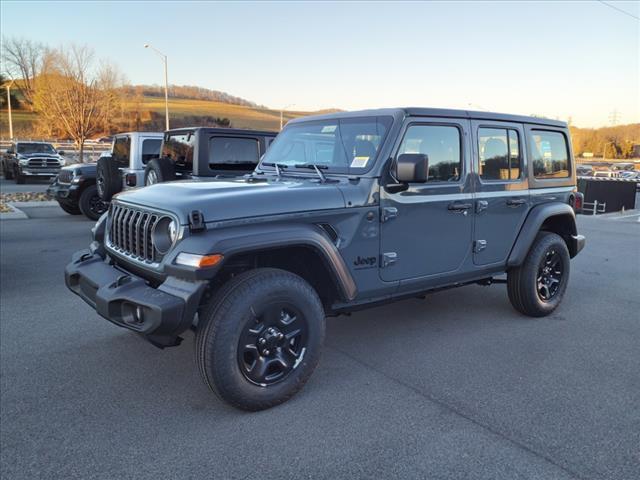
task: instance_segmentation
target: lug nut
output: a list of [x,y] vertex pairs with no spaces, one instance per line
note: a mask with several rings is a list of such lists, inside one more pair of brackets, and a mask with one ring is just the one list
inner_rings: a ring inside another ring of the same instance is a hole
[[270,351],[267,349],[266,351],[265,349],[263,353],[265,353],[263,354],[267,356],[270,355]]
[[285,336],[281,333],[278,334],[278,339],[280,340]]
[[259,341],[260,344],[263,345],[267,342],[266,341],[264,338],[261,338]]

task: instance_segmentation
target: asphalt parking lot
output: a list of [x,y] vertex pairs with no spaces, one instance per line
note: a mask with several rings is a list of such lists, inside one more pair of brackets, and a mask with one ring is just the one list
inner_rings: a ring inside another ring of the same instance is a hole
[[201,382],[194,367],[191,334],[180,347],[161,351],[103,320],[64,287],[62,271],[72,252],[88,245],[91,222],[53,207],[25,209],[31,219],[0,222],[1,253],[0,336],[0,475],[3,479],[66,478],[196,478],[227,479],[262,478],[581,479],[640,479],[640,217],[580,217],[580,229],[589,239],[585,251],[572,262],[572,279],[564,302],[553,316],[537,320],[520,316],[510,307],[504,285],[465,287],[329,320],[326,350],[318,369],[300,395],[278,408],[258,413],[240,413],[217,400]]

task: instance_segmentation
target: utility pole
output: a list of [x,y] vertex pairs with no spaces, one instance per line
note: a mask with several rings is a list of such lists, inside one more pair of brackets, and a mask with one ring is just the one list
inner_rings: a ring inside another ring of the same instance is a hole
[[10,140],[13,140],[13,136],[12,115],[11,103],[10,92],[11,86],[13,85],[14,81],[13,79],[11,82],[6,85],[7,98],[8,118],[10,138]]
[[281,108],[280,113],[280,130],[284,129],[283,128],[284,123],[283,114],[284,110],[285,110],[288,108],[295,106],[295,104],[290,104]]
[[150,48],[161,57],[164,67],[164,82],[165,104],[165,116],[166,130],[169,130],[169,118],[168,95],[168,66],[167,55],[166,55],[151,45],[146,43],[143,48]]
[[620,117],[620,114],[616,107],[609,115],[609,119],[612,126],[616,126],[618,122]]

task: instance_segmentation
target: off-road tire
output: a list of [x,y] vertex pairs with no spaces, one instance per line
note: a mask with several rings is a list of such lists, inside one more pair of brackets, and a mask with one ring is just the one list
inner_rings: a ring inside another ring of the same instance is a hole
[[11,180],[14,178],[14,174],[12,170],[7,168],[5,168],[4,171],[4,176],[6,180]]
[[[270,408],[288,400],[302,388],[314,370],[319,360],[325,334],[325,315],[321,302],[313,288],[305,280],[294,274],[280,269],[262,268],[245,272],[231,279],[221,288],[210,302],[199,311],[199,323],[196,331],[195,354],[197,366],[204,382],[218,397],[239,409],[254,411]],[[280,301],[293,304],[304,313],[308,334],[302,358],[284,378],[276,383],[264,386],[251,382],[242,371],[238,357],[240,337],[247,327],[257,320],[256,314],[269,305]]]
[[[106,212],[108,207],[104,201],[99,197],[97,186],[94,184],[85,188],[80,196],[78,204],[80,210],[85,216],[91,220],[97,221],[104,212]],[[100,204],[102,204],[103,209],[100,208]]]
[[59,205],[60,206],[62,210],[71,215],[79,215],[82,213],[78,205],[78,204],[65,201],[58,201]]
[[[145,186],[147,186],[156,183],[160,183],[170,181],[176,179],[175,170],[175,166],[171,158],[161,157],[149,161],[145,168],[144,181]],[[152,180],[155,175],[155,181]]]
[[114,195],[122,190],[122,180],[118,167],[111,157],[99,157],[97,164],[96,183],[98,193],[103,201],[108,202]]
[[21,174],[17,172],[15,174],[15,180],[16,184],[25,184],[26,180],[26,176]]
[[[551,314],[561,302],[568,284],[570,269],[570,258],[566,243],[560,236],[554,233],[541,231],[536,237],[522,265],[508,271],[507,287],[509,299],[514,308],[524,315],[535,317],[542,317]],[[549,252],[558,252],[562,267],[562,273],[557,292],[548,300],[543,300],[538,290],[538,283],[539,271]]]

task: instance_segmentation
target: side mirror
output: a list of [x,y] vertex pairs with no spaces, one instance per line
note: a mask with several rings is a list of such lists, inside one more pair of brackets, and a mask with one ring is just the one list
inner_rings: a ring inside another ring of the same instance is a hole
[[402,154],[397,158],[396,167],[396,177],[399,182],[406,183],[423,183],[427,181],[428,175],[428,156],[425,154]]
[[65,151],[61,150],[60,149],[57,153],[62,156],[66,155],[65,154]]

